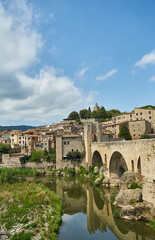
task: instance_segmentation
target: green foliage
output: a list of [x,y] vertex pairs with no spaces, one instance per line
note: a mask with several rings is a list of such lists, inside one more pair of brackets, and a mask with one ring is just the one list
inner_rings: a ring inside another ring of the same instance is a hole
[[75,120],[81,124],[80,120],[79,119],[79,118],[84,119],[96,118],[100,120],[101,121],[106,121],[108,119],[112,118],[112,117],[117,115],[122,114],[118,109],[114,109],[107,111],[106,110],[102,105],[101,108],[97,111],[91,111],[90,107],[87,109],[83,109],[79,111],[79,113],[74,111],[70,113],[67,119],[65,120]]
[[153,220],[151,221],[146,225],[150,226],[155,232],[155,220]]
[[113,194],[112,193],[110,197],[111,203],[113,203],[115,202],[115,199],[117,195],[117,193]]
[[11,183],[17,182],[19,181],[19,177],[32,176],[41,175],[41,172],[40,172],[36,169],[19,168],[12,168],[14,169],[8,168],[1,168],[0,171],[0,184]]
[[70,113],[68,117],[68,120],[74,120],[79,119],[79,115],[78,112],[74,111]]
[[146,109],[150,108],[155,109],[155,106],[149,105],[144,106],[139,108]]
[[132,181],[129,187],[128,185],[129,190],[130,189],[142,188],[142,186],[137,183],[138,182]]
[[122,113],[117,109],[114,109],[110,110],[106,112],[107,114],[107,118],[113,118],[111,117],[119,115]]
[[75,168],[69,168],[65,167],[63,170],[64,173],[65,171],[65,173],[70,175],[72,177],[76,175],[76,173]]
[[0,153],[7,154],[11,148],[11,146],[9,145],[0,144]]
[[84,109],[82,111],[81,109],[79,113],[80,117],[80,118],[85,119],[90,119],[92,114],[91,115],[91,110],[89,109],[90,110]]
[[83,154],[78,151],[71,151],[73,152],[68,152],[66,156],[68,160],[80,160],[83,156]]
[[127,128],[126,124],[122,124],[120,128],[120,132],[118,136],[120,138],[124,138],[126,140],[132,140],[128,127]]
[[30,161],[35,162],[39,162],[37,163],[41,162],[41,160],[45,155],[44,154],[44,150],[36,150],[38,151],[34,150],[32,153],[30,160]]
[[141,135],[140,139],[149,139],[153,138],[153,137],[147,134],[142,134],[144,135]]
[[[24,182],[24,183],[4,184],[0,186],[1,190],[0,195],[0,213],[1,211],[0,220],[0,225],[4,226],[7,233],[9,236],[11,232],[12,240],[19,239],[26,239],[24,240],[32,239],[32,236],[36,236],[39,232],[40,237],[44,237],[44,233],[46,235],[45,239],[56,239],[59,228],[61,222],[62,206],[62,201],[55,193],[51,191],[43,185],[39,184]],[[20,225],[21,232],[17,234],[17,233],[13,235],[12,230],[16,225]],[[47,227],[45,231],[44,225],[45,221],[47,223]],[[31,229],[31,232],[28,232],[27,229]],[[44,219],[44,221],[41,220]]]
[[113,216],[116,218],[119,218],[121,214],[120,215],[120,210],[117,208],[115,208],[113,212]]
[[135,200],[133,199],[132,199],[129,201],[130,205],[134,205],[135,204]]
[[31,240],[34,234],[31,232],[23,233],[25,232],[19,232],[21,233],[16,233],[12,238],[11,236],[11,240]]
[[87,169],[82,166],[80,166],[79,170],[77,172],[78,175],[81,176],[88,175],[89,172],[86,170]]
[[83,124],[80,119],[76,119],[76,122],[81,125]]

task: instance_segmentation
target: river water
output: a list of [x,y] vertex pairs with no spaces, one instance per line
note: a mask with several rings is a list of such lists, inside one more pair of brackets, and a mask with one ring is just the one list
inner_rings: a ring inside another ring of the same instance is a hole
[[66,179],[66,180],[58,178],[56,179],[49,179],[45,178],[41,181],[49,188],[54,191],[63,199],[64,209],[64,213],[62,217],[62,225],[59,232],[58,240],[117,240],[115,239],[124,240],[155,240],[155,232],[150,229],[144,222],[131,221],[127,221],[117,218],[118,210],[114,208],[110,201],[111,195],[115,194],[119,190],[115,189],[105,189],[93,186],[92,182],[86,182],[76,179],[72,180]]

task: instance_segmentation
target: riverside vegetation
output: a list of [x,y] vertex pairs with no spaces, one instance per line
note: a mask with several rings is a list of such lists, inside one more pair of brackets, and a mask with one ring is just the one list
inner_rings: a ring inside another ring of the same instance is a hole
[[62,201],[55,193],[51,191],[42,184],[30,183],[25,181],[19,180],[18,176],[19,177],[40,175],[41,173],[39,171],[31,169],[0,169],[0,220],[0,225],[10,240],[25,240],[38,239],[42,240],[49,239],[55,240],[57,238],[59,227],[61,223],[62,205]]

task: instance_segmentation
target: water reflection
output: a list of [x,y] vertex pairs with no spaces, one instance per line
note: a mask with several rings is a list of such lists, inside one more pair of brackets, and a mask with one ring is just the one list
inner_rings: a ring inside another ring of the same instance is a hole
[[112,205],[110,199],[111,191],[107,189],[103,190],[90,185],[89,183],[81,185],[78,180],[74,181],[66,181],[59,179],[52,182],[45,183],[51,189],[55,188],[56,193],[63,199],[64,207],[63,224],[60,230],[60,233],[58,239],[61,240],[81,240],[90,239],[97,240],[104,239],[113,240],[117,239],[122,240],[151,240],[155,239],[155,232],[154,232],[142,222],[131,221],[127,221],[114,217],[115,208]]

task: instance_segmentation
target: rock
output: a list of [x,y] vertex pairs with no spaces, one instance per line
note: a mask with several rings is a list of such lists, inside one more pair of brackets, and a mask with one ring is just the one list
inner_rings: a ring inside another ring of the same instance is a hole
[[107,176],[103,181],[103,187],[109,187],[110,185],[110,180]]
[[132,189],[120,190],[120,191],[116,197],[114,204],[115,205],[117,205],[121,207],[123,206],[130,205],[131,201],[133,201],[137,202],[142,201],[142,189],[136,188],[138,189]]
[[96,165],[94,168],[94,172],[97,173],[99,172],[99,169]]
[[127,220],[135,220],[148,221],[152,219],[150,218],[152,218],[150,214],[146,212],[146,208],[144,204],[143,203],[139,203],[135,206],[128,205],[123,207],[121,211],[121,217]]
[[137,173],[131,172],[126,172],[128,171],[124,172],[119,181],[119,185],[120,189],[127,189],[129,184],[134,181],[140,184],[140,182],[139,175]]
[[60,176],[60,173],[62,172],[58,171],[56,172],[56,176]]
[[103,175],[104,171],[104,167],[101,167],[99,171],[99,174],[102,175]]
[[99,183],[101,179],[99,178],[98,177],[95,181],[95,183]]
[[62,176],[63,178],[64,173],[62,172],[60,172],[60,176]]

